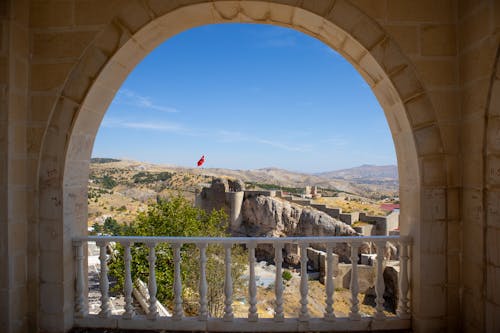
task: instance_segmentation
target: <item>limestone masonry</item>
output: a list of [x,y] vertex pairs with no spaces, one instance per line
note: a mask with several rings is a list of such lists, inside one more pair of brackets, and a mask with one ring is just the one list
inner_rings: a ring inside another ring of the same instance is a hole
[[[7,333],[36,332],[59,333],[68,331],[74,327],[75,278],[76,274],[72,240],[87,233],[87,186],[93,142],[107,108],[128,75],[155,47],[176,34],[201,25],[237,22],[272,24],[296,29],[322,41],[350,62],[372,89],[384,112],[395,144],[400,182],[399,233],[411,237],[410,280],[411,326],[413,332],[500,332],[500,0],[323,0],[319,1],[277,0],[250,1],[196,0],[2,0],[0,6],[0,330]],[[224,202],[228,209],[241,206],[246,193],[230,195]],[[230,209],[232,222],[238,227],[242,212]]]

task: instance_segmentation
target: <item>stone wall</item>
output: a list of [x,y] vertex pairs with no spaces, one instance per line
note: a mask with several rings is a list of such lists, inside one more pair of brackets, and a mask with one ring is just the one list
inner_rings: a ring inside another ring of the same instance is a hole
[[381,105],[393,136],[399,164],[401,209],[400,233],[412,237],[412,328],[414,332],[500,332],[499,256],[499,173],[498,52],[500,41],[500,2],[493,0],[464,1],[436,0],[237,1],[76,0],[56,1],[5,0],[0,2],[0,243],[0,325],[4,332],[65,332],[72,326],[73,278],[72,238],[85,233],[88,164],[94,139],[106,109],[127,76],[148,53],[168,38],[192,27],[214,23],[245,22],[276,24],[298,29],[325,42],[353,65],[370,86]]

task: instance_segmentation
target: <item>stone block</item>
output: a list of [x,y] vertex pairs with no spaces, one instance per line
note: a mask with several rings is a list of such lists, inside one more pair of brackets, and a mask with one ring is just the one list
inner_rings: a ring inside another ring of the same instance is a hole
[[420,82],[416,76],[415,72],[409,67],[405,67],[396,73],[391,75],[391,80],[399,94],[400,99],[404,102],[419,95],[423,93],[424,91]]
[[488,153],[500,153],[500,117],[496,116],[492,117],[488,117],[487,127],[486,131],[487,139],[487,145]]
[[109,23],[112,19],[116,12],[116,8],[120,5],[119,1],[115,0],[109,0],[105,1],[97,0],[79,0],[75,2],[75,21],[76,25],[96,25]]
[[380,20],[385,19],[387,14],[387,9],[385,5],[381,5],[381,3],[375,1],[369,0],[350,0],[350,2],[356,6],[362,11],[369,16],[375,19]]
[[342,46],[342,50],[340,50],[344,56],[346,56],[351,59],[353,63],[358,63],[364,55],[366,51],[360,44],[351,38],[347,37]]
[[432,90],[428,92],[427,96],[429,96],[436,113],[437,120],[440,122],[456,122],[459,117],[459,113],[460,109],[459,102],[460,98],[458,93],[454,89],[453,91],[439,90]]
[[74,21],[73,20],[74,2],[63,0],[54,0],[52,1],[39,1],[31,3],[30,18],[30,26],[37,28],[47,28],[69,26],[73,25]]
[[31,64],[31,87],[33,90],[42,91],[52,90],[61,87],[65,81],[71,70],[74,64],[72,63],[57,63],[53,64]]
[[325,18],[341,28],[342,29],[347,32],[351,32],[352,28],[354,27],[362,21],[364,21],[363,14],[362,12],[347,1],[343,0],[338,0],[340,1],[336,1],[333,8],[328,15],[325,16]]
[[[483,232],[476,223],[471,221],[465,220],[463,223],[463,234],[466,235],[463,239],[463,254],[464,262],[466,261],[470,263],[476,263],[482,266],[484,265],[484,252],[483,248],[485,241]],[[479,270],[476,274],[480,274]]]
[[462,181],[464,187],[474,188],[478,188],[482,187],[484,182],[483,171],[483,159],[484,157],[482,153],[473,152],[475,153],[469,153],[466,158],[462,160],[462,174],[463,172]]
[[433,107],[429,99],[426,95],[422,95],[405,103],[406,111],[410,120],[412,127],[414,127],[435,122],[436,120]]
[[37,33],[34,34],[33,43],[33,56],[40,58],[56,58],[75,57],[79,57],[94,38],[97,32],[93,31],[71,31],[69,32],[59,32]]
[[486,259],[488,264],[493,266],[500,267],[500,245],[498,241],[500,238],[500,228],[492,227],[488,227],[486,230]]
[[388,37],[384,31],[380,27],[377,23],[367,18],[363,18],[359,23],[354,26],[350,32],[350,34],[356,41],[362,45],[365,50],[371,50],[375,45],[383,40],[383,39]]
[[421,268],[420,266],[421,271],[425,277],[425,281],[422,281],[422,285],[445,285],[447,280],[446,263],[446,254],[428,254],[426,253],[421,255]]
[[30,113],[29,117],[32,121],[41,122],[46,122],[48,119],[57,98],[55,95],[43,95],[31,94],[30,107],[29,111]]
[[500,190],[496,189],[489,189],[486,193],[486,220],[487,226],[491,227],[500,228]]
[[[26,164],[24,159],[12,159],[9,163],[9,170],[10,168],[8,183],[11,185],[16,185],[25,186],[26,184],[27,172],[26,167],[25,169]],[[17,212],[18,214],[22,212]]]
[[[422,223],[421,228],[421,234],[420,238],[421,250],[422,256],[427,255],[429,261],[431,256],[435,256],[436,259],[439,256],[445,256],[446,250],[446,241],[447,235],[446,226],[446,222],[436,221],[434,222],[426,222]],[[446,260],[443,258],[438,258],[443,262]]]
[[324,19],[316,14],[305,10],[296,9],[293,16],[292,21],[292,25],[298,26],[302,28],[306,31],[315,34],[319,34],[320,30],[324,23]]
[[447,178],[446,177],[446,164],[444,158],[440,156],[430,157],[421,158],[422,181],[424,186],[445,186]]
[[410,55],[417,54],[419,50],[419,30],[417,25],[409,25],[405,24],[403,25],[387,24],[389,25],[384,25],[384,29],[389,33],[396,43],[401,49],[405,54]]
[[484,138],[485,120],[484,115],[478,114],[473,114],[475,115],[470,115],[464,118],[462,122],[462,127],[461,131],[462,135],[461,144],[464,151],[477,152],[481,152],[484,147]]
[[[475,81],[473,85],[467,85],[463,88],[460,100],[459,100],[462,106],[462,112],[464,116],[469,114],[480,113],[482,116],[487,106],[488,101],[487,98],[490,88],[491,82],[491,77]],[[496,110],[490,109],[490,114],[496,114],[500,115],[500,110],[498,113]]]
[[455,254],[457,255],[447,255],[447,262],[446,266],[447,278],[447,284],[450,285],[459,286],[461,282],[461,259],[459,254]]
[[[359,64],[360,67],[363,72],[363,76],[365,79],[373,89],[377,84],[386,78],[386,75],[382,69],[382,68],[377,62],[375,58],[368,52],[360,59]],[[382,89],[378,89],[379,93],[383,91]],[[386,83],[389,81],[385,79]]]
[[[446,315],[446,306],[447,302],[446,291],[446,287],[443,285],[422,285],[420,294],[424,301],[423,301],[413,309],[415,311],[417,316],[430,317],[436,318],[437,317],[442,317]],[[423,332],[431,332],[429,331],[420,331]]]
[[448,222],[447,225],[447,252],[449,255],[453,254],[458,255],[461,251],[462,233],[462,229],[460,223],[456,222]]
[[[495,80],[493,85],[491,89],[491,95],[488,107],[488,113],[491,117],[492,115],[499,116],[500,116],[500,78],[497,77]],[[500,65],[496,67],[500,68]]]
[[269,18],[271,21],[289,24],[292,22],[292,18],[294,14],[295,9],[293,7],[284,5],[273,5],[270,7],[270,11]]
[[153,17],[152,12],[148,11],[148,7],[143,4],[143,2],[136,0],[130,0],[125,3],[122,2],[118,8],[114,7],[114,12],[121,23],[127,28],[129,32],[134,33],[151,21],[152,21]]
[[469,12],[471,14],[461,20],[460,24],[457,24],[458,31],[457,36],[460,50],[466,49],[469,45],[474,43],[483,38],[489,34],[490,25],[489,18],[489,13],[491,9],[487,5],[483,5],[477,10]]
[[430,125],[416,130],[414,131],[417,150],[420,156],[432,154],[438,154],[443,152],[443,147],[440,134],[438,127],[434,125]]
[[487,157],[486,168],[487,166],[487,183],[490,185],[500,185],[500,154],[489,154]]
[[422,0],[418,1],[408,0],[387,0],[388,21],[431,22],[453,23],[455,20],[455,1],[451,0]]
[[473,80],[491,78],[491,68],[493,67],[494,55],[496,51],[496,48],[486,42],[480,44],[461,53],[459,61],[459,75],[461,84],[465,84]]
[[30,52],[29,35],[29,31],[26,26],[16,25],[18,24],[13,24],[9,26],[10,30],[10,37],[11,43],[10,47],[12,52],[19,58],[17,59],[23,58],[21,59],[27,60],[29,56]]
[[437,59],[429,60],[425,59],[421,60],[415,60],[413,61],[422,80],[426,86],[431,87],[456,86],[458,78],[456,72],[456,62],[454,58],[450,59]]
[[452,56],[456,55],[456,26],[453,24],[442,24],[436,25],[425,25],[421,26],[420,34],[421,38],[420,46],[421,48],[421,55],[428,56]]
[[[446,153],[453,156],[458,156],[460,152],[460,125],[457,123],[439,123],[438,125],[443,143],[443,148]],[[449,165],[449,167],[456,169],[459,164]],[[459,184],[449,183],[450,185],[453,184],[452,187]]]
[[497,302],[486,302],[485,311],[485,321],[486,331],[487,333],[491,333],[500,332],[500,305],[498,305],[498,300],[495,301]]
[[94,42],[95,47],[101,50],[107,54],[114,54],[123,44],[129,40],[130,35],[124,32],[120,27],[115,24],[110,24],[105,27],[99,34],[96,38]]
[[240,5],[242,17],[243,16],[247,17],[245,21],[262,21],[264,22],[268,20],[270,16],[271,7],[269,3],[265,3],[255,2],[251,3],[243,2]]

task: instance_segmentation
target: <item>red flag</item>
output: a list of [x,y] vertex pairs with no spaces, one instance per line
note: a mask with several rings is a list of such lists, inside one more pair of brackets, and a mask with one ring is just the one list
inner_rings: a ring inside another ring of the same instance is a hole
[[202,156],[198,162],[197,161],[197,165],[198,167],[202,166],[205,161],[205,157],[203,154]]

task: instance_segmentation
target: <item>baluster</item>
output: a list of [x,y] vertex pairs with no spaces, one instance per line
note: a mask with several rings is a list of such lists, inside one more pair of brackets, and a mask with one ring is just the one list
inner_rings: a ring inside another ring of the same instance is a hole
[[283,293],[282,270],[282,263],[283,259],[282,254],[282,250],[283,244],[278,242],[274,244],[275,250],[275,263],[276,267],[275,284],[275,293],[276,301],[274,317],[274,321],[279,322],[284,321],[283,304]]
[[307,255],[307,251],[308,243],[300,243],[300,258],[301,272],[300,289],[301,299],[300,301],[301,307],[299,315],[299,321],[308,321],[310,316],[309,317],[308,306],[307,308],[308,302],[307,298],[308,294],[308,282],[307,265],[308,259]]
[[124,249],[125,278],[124,292],[125,296],[125,311],[123,315],[123,319],[132,319],[135,315],[134,307],[132,303],[133,302],[132,295],[133,286],[132,282],[131,271],[131,262],[132,258],[131,253],[131,247],[132,243],[127,241],[123,243]]
[[408,244],[404,241],[400,241],[400,247],[401,251],[400,258],[400,263],[399,286],[399,299],[397,313],[400,319],[409,319],[411,316],[409,310],[408,301],[409,303],[408,294],[409,283],[408,280],[408,258],[409,260],[408,251]]
[[83,241],[75,241],[73,244],[75,252],[76,268],[76,282],[75,305],[75,317],[80,318],[85,317],[88,313],[84,295],[85,286],[84,279],[84,264],[83,245]]
[[182,302],[182,290],[181,269],[180,265],[181,261],[180,249],[182,244],[171,244],[174,251],[174,307],[172,319],[175,320],[181,320],[184,315],[183,311]]
[[384,320],[386,317],[383,311],[384,309],[384,297],[383,297],[385,289],[385,285],[383,275],[384,254],[385,250],[386,242],[376,242],[377,250],[377,262],[376,285],[376,312],[374,316],[375,320]]
[[102,318],[107,318],[111,315],[109,300],[109,294],[108,296],[109,288],[109,281],[107,275],[108,271],[106,259],[106,250],[107,242],[101,241],[97,244],[100,248],[100,253],[99,257],[100,261],[100,279],[101,301],[101,310],[98,315]]
[[233,313],[232,302],[233,285],[232,281],[231,270],[231,250],[232,244],[224,244],[225,252],[225,280],[224,287],[225,299],[224,304],[225,302],[224,315],[224,321],[232,321],[234,317]]
[[329,243],[327,245],[327,255],[326,259],[327,261],[325,281],[326,289],[326,303],[325,314],[324,319],[328,321],[334,321],[335,319],[334,309],[333,308],[334,300],[333,296],[334,292],[333,267],[333,244]]
[[255,263],[256,261],[255,256],[255,252],[256,244],[252,242],[248,244],[249,254],[249,306],[248,321],[254,322],[258,320],[257,303],[257,291],[255,273]]
[[357,264],[358,264],[358,248],[359,244],[354,241],[351,245],[351,257],[350,257],[352,265],[350,286],[351,292],[351,311],[348,317],[352,320],[360,320],[361,318],[359,311],[359,307],[358,292],[359,292]]
[[157,289],[155,273],[155,263],[156,259],[155,250],[155,243],[148,243],[147,245],[149,249],[148,262],[149,260],[149,278],[148,282],[149,298],[149,311],[147,314],[147,319],[152,320],[156,320],[159,316],[156,303],[157,301],[156,297]]
[[207,303],[208,305],[207,296],[207,292],[206,269],[206,261],[207,263],[206,251],[207,243],[200,243],[198,245],[200,252],[200,273],[199,288],[200,300],[199,314],[198,319],[201,321],[206,321],[208,318],[208,314]]

